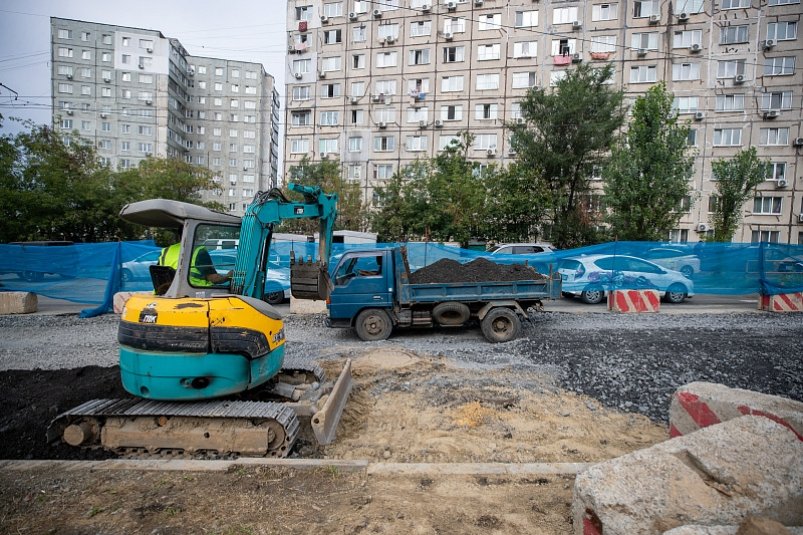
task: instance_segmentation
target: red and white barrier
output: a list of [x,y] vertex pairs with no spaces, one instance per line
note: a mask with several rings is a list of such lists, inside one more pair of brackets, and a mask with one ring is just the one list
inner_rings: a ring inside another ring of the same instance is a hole
[[773,295],[768,296],[764,295],[759,296],[759,310],[775,312],[803,312],[803,292],[790,293]]
[[703,428],[746,415],[763,416],[790,429],[799,439],[803,442],[803,403],[786,398],[739,389],[731,388],[719,384],[700,382],[685,385],[677,389],[671,400],[669,415],[669,433],[671,437],[682,436]]
[[616,312],[631,313],[659,312],[660,308],[660,295],[658,291],[654,290],[613,290],[608,293],[608,310]]

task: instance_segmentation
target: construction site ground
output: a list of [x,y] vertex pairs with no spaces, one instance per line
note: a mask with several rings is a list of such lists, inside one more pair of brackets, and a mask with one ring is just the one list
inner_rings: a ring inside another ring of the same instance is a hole
[[[206,533],[233,534],[282,533],[563,534],[572,532],[569,511],[573,481],[571,473],[489,470],[488,466],[526,466],[530,463],[594,463],[667,440],[665,419],[670,394],[677,386],[699,379],[802,399],[800,348],[803,344],[803,324],[796,318],[762,314],[630,317],[600,313],[578,315],[547,313],[536,317],[522,339],[505,344],[487,344],[477,330],[400,333],[384,343],[362,343],[349,331],[325,329],[322,317],[287,317],[288,360],[313,358],[333,375],[347,358],[353,359],[355,386],[334,445],[320,448],[304,440],[292,457],[320,460],[311,468],[233,464],[223,471],[79,468],[81,463],[18,467],[7,463],[0,471],[0,533]],[[4,334],[0,348],[0,401],[5,409],[0,420],[0,459],[100,458],[104,455],[75,454],[43,443],[46,424],[57,413],[89,398],[123,395],[116,367],[115,318],[78,319],[73,316],[0,318]],[[340,461],[368,461],[368,469],[340,465]],[[415,468],[398,474],[386,467],[400,465]]]

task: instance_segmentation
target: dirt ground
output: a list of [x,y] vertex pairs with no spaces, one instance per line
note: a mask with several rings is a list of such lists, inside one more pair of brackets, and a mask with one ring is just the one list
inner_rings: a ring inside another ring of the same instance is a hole
[[[226,473],[110,471],[89,472],[42,469],[25,472],[0,470],[0,533],[135,533],[158,534],[187,533],[249,534],[266,533],[408,533],[435,534],[511,533],[569,534],[572,476],[519,477],[507,476],[433,476],[369,475],[330,468],[305,471],[242,467]],[[592,462],[611,458],[667,439],[666,430],[643,416],[607,410],[591,399],[559,390],[548,378],[518,371],[461,369],[445,359],[397,349],[377,348],[365,350],[354,358],[355,386],[334,444],[322,450],[302,442],[295,455],[333,459],[362,459],[374,462]],[[69,450],[43,445],[44,420],[88,397],[121,395],[114,368],[0,373],[0,401],[17,417],[0,421],[0,458],[34,458],[75,457]],[[343,361],[325,361],[328,373],[335,374]],[[48,404],[35,403],[47,388]]]

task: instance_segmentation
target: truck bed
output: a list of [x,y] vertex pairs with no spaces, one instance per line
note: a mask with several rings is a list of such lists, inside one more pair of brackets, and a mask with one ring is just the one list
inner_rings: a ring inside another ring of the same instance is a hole
[[559,276],[552,279],[513,281],[432,283],[426,284],[403,284],[401,289],[400,302],[407,304],[416,302],[421,303],[432,303],[446,301],[473,302],[484,302],[498,300],[515,300],[558,299],[561,294],[561,281]]

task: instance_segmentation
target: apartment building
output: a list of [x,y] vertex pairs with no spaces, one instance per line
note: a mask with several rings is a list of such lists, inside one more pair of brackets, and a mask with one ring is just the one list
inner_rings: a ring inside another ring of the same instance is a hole
[[268,75],[261,64],[213,58],[191,56],[177,39],[168,38],[158,31],[51,17],[53,121],[55,127],[63,131],[75,131],[95,144],[101,158],[112,167],[124,169],[134,167],[149,155],[182,159],[211,169],[221,190],[205,192],[204,197],[227,206],[230,212],[241,215],[256,192],[275,186],[277,181],[279,121],[279,96],[272,76]]
[[521,120],[519,101],[531,86],[551,87],[577,63],[614,64],[614,82],[630,102],[662,79],[674,94],[678,113],[691,124],[690,142],[696,154],[696,171],[680,225],[666,238],[680,242],[696,242],[712,229],[708,218],[713,207],[711,163],[752,145],[772,164],[754,199],[745,205],[743,225],[733,240],[803,243],[803,49],[800,36],[801,0],[621,0],[617,2],[536,0],[287,0],[287,64],[285,165],[289,167],[303,158],[339,158],[347,178],[361,183],[367,204],[373,201],[373,189],[408,163],[436,155],[463,129],[476,136],[469,155],[478,162],[506,164],[515,159],[506,125]]

